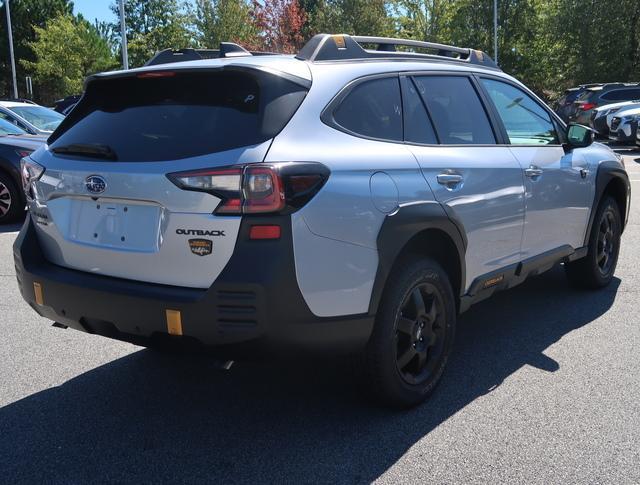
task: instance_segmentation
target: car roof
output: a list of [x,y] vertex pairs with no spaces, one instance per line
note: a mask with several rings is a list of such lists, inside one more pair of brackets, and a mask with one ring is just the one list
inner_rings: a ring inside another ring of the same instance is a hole
[[23,106],[27,107],[32,106],[36,106],[35,104],[31,103],[22,102],[16,101],[10,101],[0,100],[0,106],[3,106],[7,108],[18,107],[23,107]]

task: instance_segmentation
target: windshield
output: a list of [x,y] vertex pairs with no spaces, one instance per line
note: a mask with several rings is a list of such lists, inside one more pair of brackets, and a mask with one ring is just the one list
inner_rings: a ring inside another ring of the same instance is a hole
[[19,127],[8,121],[4,119],[0,118],[0,136],[14,135],[18,135],[27,134],[27,132]]
[[40,130],[47,131],[54,131],[64,118],[64,116],[48,108],[33,105],[35,106],[17,106],[9,108],[12,111],[26,120]]

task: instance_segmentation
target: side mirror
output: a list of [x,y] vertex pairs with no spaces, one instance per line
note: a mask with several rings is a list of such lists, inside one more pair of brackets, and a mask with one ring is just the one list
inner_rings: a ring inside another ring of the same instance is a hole
[[567,130],[568,148],[572,149],[575,148],[583,148],[588,146],[592,144],[594,140],[594,134],[593,130],[588,127],[582,125],[576,124],[570,124]]

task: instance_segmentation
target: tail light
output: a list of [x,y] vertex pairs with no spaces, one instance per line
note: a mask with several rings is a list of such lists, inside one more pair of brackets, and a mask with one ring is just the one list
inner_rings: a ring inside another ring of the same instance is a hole
[[587,102],[579,105],[579,109],[586,111],[590,110],[596,107],[596,104]]
[[31,184],[40,178],[46,169],[40,165],[29,158],[23,158],[21,161],[21,175],[24,193],[29,197],[33,199],[33,195],[31,189],[32,188]]
[[208,192],[222,200],[214,212],[225,215],[280,213],[291,213],[305,205],[320,189],[329,177],[330,172],[326,166],[315,162],[292,162],[271,164],[261,163],[237,166],[172,173],[167,176],[174,184],[184,190]]
[[15,151],[17,155],[21,158],[23,158],[29,156],[35,150],[23,149],[16,149]]

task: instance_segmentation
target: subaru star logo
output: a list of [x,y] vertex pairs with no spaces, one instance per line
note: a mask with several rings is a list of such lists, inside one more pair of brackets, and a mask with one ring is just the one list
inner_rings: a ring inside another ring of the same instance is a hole
[[85,183],[86,188],[90,193],[95,194],[99,194],[103,193],[106,189],[106,181],[101,176],[93,175],[86,178]]

